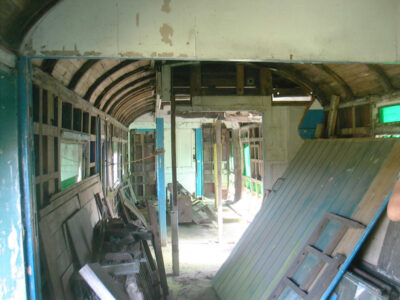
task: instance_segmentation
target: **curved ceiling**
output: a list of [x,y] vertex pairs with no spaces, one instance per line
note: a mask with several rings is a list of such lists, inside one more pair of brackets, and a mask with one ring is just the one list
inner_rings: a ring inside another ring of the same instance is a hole
[[154,63],[148,60],[140,60],[136,61],[130,60],[104,59],[97,60],[77,59],[33,59],[33,64],[45,71],[71,90],[96,107],[112,116],[126,125],[128,125],[136,118],[142,114],[150,111],[154,111],[155,105],[155,85],[156,75]]
[[[94,59],[89,60],[81,59],[36,59],[35,64],[95,106],[127,125],[140,115],[149,111],[154,111],[155,105],[155,61],[143,60]],[[371,95],[389,94],[400,89],[400,65],[341,64],[281,63],[254,63],[246,65],[248,69],[266,67],[272,71],[273,88],[278,89],[291,89],[300,88],[302,93],[315,94],[323,105],[327,105],[331,95],[339,95],[344,102]],[[60,1],[54,0],[5,0],[0,2],[0,45],[16,53],[26,32],[52,7]],[[227,72],[227,78],[235,78],[234,74]],[[235,63],[218,63],[227,66]],[[188,74],[183,68],[182,77]],[[187,81],[183,80],[183,85],[187,86]]]
[[[106,59],[95,60],[77,59],[33,59],[34,64],[54,77],[64,85],[98,108],[124,123],[128,125],[142,114],[155,110],[156,68],[163,63],[147,60],[128,60]],[[323,106],[329,105],[330,95],[339,95],[344,103],[359,98],[375,95],[389,94],[400,89],[400,66],[395,65],[338,64],[284,63],[244,63],[246,77],[257,77],[260,68],[267,68],[271,71],[274,93],[289,93],[290,96],[315,95]],[[228,95],[236,94],[236,63],[230,62],[201,62],[202,93],[218,93]],[[174,88],[176,94],[182,94],[190,96],[190,87],[191,69],[190,65],[186,64],[182,67],[177,67],[174,72]],[[255,86],[245,86],[246,93],[250,95],[256,93]]]
[[20,45],[25,35],[34,24],[52,7],[60,1],[58,0],[4,0],[0,2],[0,44],[11,51],[16,52]]

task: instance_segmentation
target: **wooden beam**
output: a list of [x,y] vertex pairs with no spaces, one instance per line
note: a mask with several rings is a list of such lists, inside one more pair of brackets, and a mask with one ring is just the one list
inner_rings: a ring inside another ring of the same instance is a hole
[[171,150],[172,172],[172,201],[171,224],[172,250],[173,275],[179,276],[179,232],[178,223],[179,217],[178,213],[177,192],[177,172],[176,149],[176,105],[175,96],[170,94],[171,104]]
[[232,134],[233,151],[234,159],[234,165],[235,187],[235,193],[234,200],[235,202],[240,200],[242,196],[242,165],[241,152],[240,133],[240,129],[233,129]]
[[158,224],[157,220],[157,216],[153,204],[149,202],[147,202],[148,213],[153,234],[152,242],[155,254],[159,273],[160,281],[163,293],[163,299],[166,300],[169,293],[168,285],[166,275],[164,263],[161,246],[161,243]]
[[330,68],[326,65],[322,64],[311,64],[316,67],[330,76],[340,87],[344,92],[347,100],[351,100],[354,99],[354,94],[353,92],[347,83],[336,73]]
[[218,216],[218,238],[220,243],[222,242],[223,226],[222,195],[222,154],[221,131],[221,120],[217,120],[216,123],[216,135],[217,157],[217,178],[218,188],[215,192],[216,199],[218,199],[218,204],[217,208]]
[[267,99],[271,96],[193,96],[192,99],[192,105],[180,105],[176,107],[178,112],[215,112],[238,111],[258,111],[260,112],[265,111]]
[[244,65],[240,64],[237,64],[236,67],[236,86],[237,95],[244,95],[244,79],[245,81],[244,74]]
[[194,64],[190,66],[190,92],[191,96],[197,96],[201,95],[201,65],[199,64]]
[[376,74],[381,85],[385,91],[385,93],[388,93],[393,92],[394,88],[391,82],[389,77],[386,74],[384,70],[381,66],[374,64],[367,64],[366,66],[368,67],[370,71],[374,72]]
[[281,64],[265,63],[261,65],[257,64],[249,63],[254,67],[267,67],[271,71],[277,74],[282,77],[287,79],[295,83],[301,87],[307,93],[311,93],[317,97],[323,104],[329,102],[326,93],[321,90],[318,85],[309,80],[299,71],[294,67],[287,64]]
[[66,101],[74,105],[78,108],[82,109],[93,114],[98,115],[104,119],[110,122],[115,126],[127,131],[129,129],[117,120],[100,110],[96,108],[73,91],[72,91],[67,88],[54,78],[41,70],[41,69],[34,67],[33,72],[32,81],[42,87],[50,91],[64,101]]
[[261,68],[260,69],[260,91],[261,95],[266,95],[271,94],[272,90],[272,75],[269,69],[265,67]]
[[97,262],[93,264],[87,264],[79,270],[79,273],[86,282],[96,294],[100,299],[115,299],[128,300],[129,298],[122,286],[117,282],[104,270],[101,267]]
[[330,108],[328,116],[327,129],[327,133],[328,137],[333,137],[335,134],[336,125],[338,113],[338,107],[340,102],[340,98],[339,96],[333,95],[331,98],[330,104]]

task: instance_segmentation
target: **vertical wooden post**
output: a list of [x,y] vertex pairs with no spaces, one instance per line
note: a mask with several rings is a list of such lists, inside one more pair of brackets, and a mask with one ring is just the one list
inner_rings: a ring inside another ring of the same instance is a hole
[[242,196],[242,169],[241,152],[240,133],[240,129],[233,129],[232,136],[233,149],[234,161],[234,165],[235,187],[235,193],[234,200],[235,202],[240,200]]
[[330,104],[330,108],[328,116],[327,131],[328,138],[329,137],[333,137],[335,134],[336,125],[338,113],[338,108],[340,101],[340,97],[335,95],[334,94],[331,98]]
[[269,69],[264,67],[260,69],[260,91],[261,95],[267,95],[271,94],[272,84],[272,77],[271,73]]
[[191,65],[190,82],[190,90],[191,96],[197,96],[201,95],[201,65],[199,64],[193,64],[195,65]]
[[218,236],[219,242],[222,242],[223,227],[222,204],[222,154],[221,131],[221,120],[217,120],[216,123],[216,137],[217,159],[217,178],[218,188],[215,192],[216,197],[218,200],[217,204],[218,204],[217,208],[218,216]]
[[237,95],[244,95],[244,65],[238,64],[236,66],[236,71],[237,89]]
[[178,276],[179,274],[179,230],[178,226],[179,220],[178,210],[177,195],[177,176],[176,150],[176,110],[175,95],[171,92],[171,139],[172,179],[172,187],[173,185],[172,194],[172,200],[171,225],[172,251],[173,275]]

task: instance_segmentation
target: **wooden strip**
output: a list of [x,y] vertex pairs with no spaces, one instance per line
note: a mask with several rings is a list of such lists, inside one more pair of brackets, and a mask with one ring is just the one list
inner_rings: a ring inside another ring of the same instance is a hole
[[127,263],[117,264],[107,265],[103,265],[101,266],[103,270],[109,273],[120,276],[121,275],[130,275],[134,274],[139,273],[139,260],[135,260],[137,261]]
[[328,116],[327,133],[328,137],[333,137],[335,134],[336,125],[338,113],[338,108],[340,101],[340,97],[335,95],[334,95],[331,97],[330,108]]
[[149,228],[149,226],[146,220],[146,219],[140,211],[132,201],[128,200],[123,192],[124,191],[119,190],[119,195],[121,196],[122,204],[133,214],[141,221],[146,228]]
[[236,87],[237,95],[244,95],[244,65],[240,64],[237,64],[236,67],[236,81],[237,89]]
[[79,273],[86,282],[97,295],[100,299],[104,300],[109,299],[124,300],[129,300],[129,298],[122,286],[118,283],[105,271],[101,267],[97,262],[93,264],[87,264],[80,269]]
[[153,205],[149,201],[147,204],[150,221],[153,234],[152,244],[153,244],[155,254],[160,278],[161,285],[163,292],[163,299],[167,299],[169,292],[166,276],[165,268],[162,254],[160,237],[159,232],[159,228],[156,213]]
[[[370,186],[368,190],[352,215],[351,218],[359,221],[365,224],[369,224],[378,209],[394,185],[400,169],[400,143],[396,143],[393,149]],[[342,253],[348,256],[352,251],[356,243],[362,235],[364,231],[353,229],[349,229],[333,253]]]
[[359,222],[336,214],[330,213],[326,214],[327,218],[335,222],[342,224],[342,225],[350,228],[363,229],[366,227],[365,225]]
[[307,298],[308,295],[306,291],[303,291],[291,278],[287,278],[287,276],[284,280],[285,284],[288,286],[302,298],[304,299]]
[[319,299],[328,287],[330,283],[337,273],[340,266],[345,261],[346,257],[343,255],[338,254],[334,257],[333,262],[329,264],[327,268],[323,271],[322,275],[316,280],[314,285],[305,298],[310,300]]
[[260,68],[260,91],[261,95],[267,95],[271,93],[272,85],[272,76],[270,70],[267,68],[264,67]]
[[90,222],[90,217],[86,209],[81,209],[75,214],[67,221],[67,226],[72,242],[75,252],[76,256],[78,259],[79,266],[82,266],[89,262],[91,258],[92,248],[93,229]]
[[221,131],[221,121],[217,119],[216,124],[216,137],[217,159],[217,190],[215,191],[216,197],[217,200],[218,198],[218,206],[217,204],[218,211],[217,215],[218,225],[218,239],[220,243],[222,242],[223,232],[223,221],[222,198],[222,154]]
[[311,245],[307,245],[305,249],[307,251],[311,254],[315,256],[320,260],[326,263],[331,263],[333,260],[334,259],[330,256],[324,253],[318,249]]

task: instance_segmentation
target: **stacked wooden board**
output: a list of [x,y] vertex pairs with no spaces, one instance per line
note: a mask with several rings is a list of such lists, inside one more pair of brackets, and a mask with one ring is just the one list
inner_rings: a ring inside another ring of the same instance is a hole
[[[368,224],[390,189],[400,168],[399,145],[393,140],[347,139],[349,140],[322,140],[305,142],[285,173],[282,185],[272,193],[227,260],[216,275],[213,284],[216,291],[221,299],[268,299],[287,270],[326,213],[333,213]],[[349,231],[338,246],[336,252],[348,256],[363,231],[354,229]]]
[[[44,252],[44,261],[46,265],[47,278],[50,282],[46,283],[49,289],[48,294],[55,299],[73,299],[72,291],[70,285],[70,279],[75,270],[70,243],[69,242],[67,225],[72,229],[79,228],[80,222],[84,222],[93,228],[100,218],[95,200],[95,194],[99,194],[104,197],[98,175],[96,175],[85,180],[77,184],[72,188],[68,189],[57,194],[51,199],[51,204],[40,210],[40,220],[39,224],[41,245]],[[91,251],[91,240],[87,243],[78,245],[82,250],[80,259],[87,258],[88,251]],[[90,233],[87,237],[84,231],[82,238],[84,240],[90,239]],[[78,217],[83,214],[90,219],[82,219]],[[75,219],[75,223],[70,221]]]

